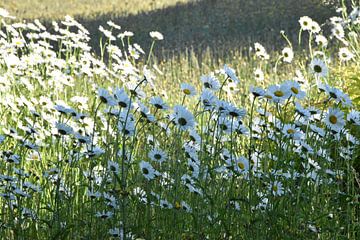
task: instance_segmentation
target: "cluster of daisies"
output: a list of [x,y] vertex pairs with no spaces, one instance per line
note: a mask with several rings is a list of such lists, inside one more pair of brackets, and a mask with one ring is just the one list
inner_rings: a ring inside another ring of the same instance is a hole
[[[3,216],[10,216],[0,220],[3,233],[15,229],[52,229],[65,230],[78,237],[74,227],[99,238],[106,235],[116,238],[146,237],[147,231],[153,231],[153,227],[167,231],[161,226],[171,218],[175,223],[177,218],[203,222],[209,228],[226,229],[230,227],[236,229],[244,227],[239,214],[255,215],[273,211],[278,207],[289,208],[293,202],[299,202],[300,196],[308,201],[307,224],[310,231],[319,233],[322,227],[310,215],[333,214],[342,213],[327,205],[315,212],[314,205],[318,191],[327,191],[331,194],[349,194],[342,183],[350,173],[351,164],[356,159],[360,143],[355,134],[360,129],[360,112],[355,109],[349,96],[341,90],[329,84],[329,56],[326,50],[329,41],[322,34],[321,26],[307,16],[300,19],[301,32],[308,31],[310,45],[313,38],[319,47],[316,51],[310,50],[310,60],[289,80],[265,86],[266,73],[259,68],[255,69],[254,84],[249,90],[249,99],[227,94],[243,81],[229,65],[200,78],[197,87],[187,82],[178,86],[180,101],[168,102],[156,92],[156,66],[137,68],[144,52],[140,45],[131,43],[132,32],[122,31],[120,26],[110,21],[99,29],[104,35],[101,60],[92,54],[87,30],[74,19],[68,16],[61,23],[53,22],[53,33],[39,22],[7,24],[5,20],[12,17],[6,10],[0,9],[0,116],[1,120],[0,151],[0,204]],[[355,8],[346,19],[335,17],[331,19],[331,39],[338,39],[342,45],[337,56],[342,61],[350,62],[357,59],[359,53],[351,49],[356,32],[351,29],[359,24],[359,8]],[[255,55],[263,67],[271,57],[260,43],[255,43]],[[290,41],[277,62],[292,63],[295,56]],[[154,43],[163,40],[163,35],[158,32],[149,32]],[[238,106],[239,99],[243,99],[248,105]]]

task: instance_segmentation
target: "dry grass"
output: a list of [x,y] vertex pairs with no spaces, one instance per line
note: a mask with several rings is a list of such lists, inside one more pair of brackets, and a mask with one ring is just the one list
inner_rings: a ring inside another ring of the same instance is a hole
[[135,14],[145,11],[150,11],[166,7],[175,5],[179,3],[185,3],[192,0],[110,0],[112,1],[106,0],[1,0],[0,6],[9,10],[12,14],[24,19],[32,19],[36,18],[45,19],[61,19],[64,15],[81,16],[87,18],[97,16],[95,15],[108,14],[120,15]]

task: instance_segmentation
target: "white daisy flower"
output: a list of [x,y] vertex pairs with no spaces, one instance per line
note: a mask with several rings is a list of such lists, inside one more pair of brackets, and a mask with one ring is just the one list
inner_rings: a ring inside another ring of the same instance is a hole
[[150,98],[150,104],[151,104],[158,109],[162,110],[166,110],[169,109],[169,106],[163,101],[161,97],[157,96]]
[[235,158],[234,166],[234,170],[240,173],[246,173],[248,172],[250,168],[250,164],[248,159],[242,156],[240,157],[236,159]]
[[354,54],[346,47],[343,47],[339,49],[339,51],[338,55],[340,60],[344,62],[347,61],[348,61],[354,58]]
[[286,47],[282,50],[282,54],[283,60],[284,62],[291,63],[294,57],[294,53],[292,49],[293,48],[287,47]]
[[306,94],[305,92],[301,90],[301,87],[299,83],[298,82],[289,80],[283,83],[284,84],[289,88],[291,95],[298,99],[302,99],[304,98]]
[[64,123],[57,122],[55,125],[55,127],[56,127],[59,134],[64,135],[68,135],[73,133],[73,128],[70,126]]
[[359,111],[351,110],[347,116],[347,121],[351,122],[350,123],[355,125],[360,126],[360,113]]
[[175,107],[174,105],[174,112],[172,115],[173,120],[176,125],[182,130],[187,130],[195,127],[195,120],[193,114],[184,107],[180,105],[176,105]]
[[327,127],[336,132],[340,132],[343,128],[345,125],[344,113],[339,109],[337,108],[329,108],[329,109],[323,120]]
[[145,178],[150,181],[151,180],[160,175],[159,172],[154,169],[150,163],[143,161],[141,161],[139,165],[140,166],[140,170]]
[[270,184],[269,189],[274,196],[280,196],[284,194],[284,190],[283,185],[281,182],[276,180],[275,182],[274,180],[274,182]]
[[163,40],[164,38],[163,36],[160,32],[156,31],[151,31],[149,34],[151,38],[153,38],[155,40]]
[[190,96],[194,96],[196,95],[196,91],[195,87],[187,83],[181,83],[181,90],[185,95]]
[[318,77],[326,77],[328,74],[328,69],[324,61],[321,60],[317,58],[315,58],[311,61],[310,65],[310,69],[313,74]]
[[258,69],[255,69],[254,74],[255,80],[258,82],[262,82],[265,78],[264,79],[264,74],[262,70],[260,68],[256,68]]
[[300,18],[299,21],[301,28],[303,31],[307,31],[311,30],[311,26],[313,21],[310,17],[306,16],[304,16]]
[[161,163],[165,161],[167,158],[167,156],[165,152],[158,148],[156,148],[152,149],[148,154],[148,157],[153,161]]
[[272,85],[268,87],[267,94],[272,97],[270,98],[275,102],[282,102],[290,97],[291,95],[290,89],[284,84],[281,85]]
[[235,73],[235,70],[230,67],[228,67],[225,63],[224,68],[224,70],[226,74],[230,79],[236,83],[239,83],[240,81],[237,77]]
[[315,40],[315,41],[318,46],[326,48],[328,44],[328,41],[326,37],[322,35],[316,35]]
[[211,90],[216,91],[220,89],[220,83],[218,79],[214,76],[210,75],[204,75],[199,79],[202,81],[203,85],[206,89],[210,89]]

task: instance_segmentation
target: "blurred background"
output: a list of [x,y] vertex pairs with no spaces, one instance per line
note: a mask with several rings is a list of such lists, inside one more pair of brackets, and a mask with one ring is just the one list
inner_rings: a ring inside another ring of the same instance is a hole
[[225,0],[0,0],[0,7],[4,8],[17,17],[16,21],[39,19],[47,26],[51,26],[51,20],[62,20],[66,14],[73,16],[92,33],[91,44],[98,52],[98,43],[100,36],[99,25],[106,26],[106,21],[111,20],[122,27],[122,31],[126,30],[135,32],[134,41],[140,44],[147,51],[151,42],[148,33],[154,30],[160,31],[166,39],[157,46],[158,57],[164,57],[171,56],[191,50],[200,56],[209,51],[221,58],[235,50],[249,47],[255,41],[263,43],[269,50],[283,47],[285,43],[279,34],[280,30],[284,30],[291,40],[296,40],[299,27],[298,20],[301,16],[306,15],[321,23],[335,14],[336,0]]

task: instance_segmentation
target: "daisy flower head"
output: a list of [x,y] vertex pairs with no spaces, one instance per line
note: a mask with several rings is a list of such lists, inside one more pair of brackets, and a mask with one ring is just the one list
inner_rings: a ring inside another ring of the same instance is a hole
[[310,17],[306,16],[302,16],[304,17],[300,17],[299,21],[301,28],[301,30],[306,31],[307,31],[311,30],[311,26],[313,21]]
[[360,126],[360,112],[358,111],[352,110],[352,112],[351,110],[347,116],[347,121],[348,121],[352,124],[359,126]]
[[340,24],[334,24],[333,28],[331,30],[332,36],[338,39],[339,40],[343,40],[345,36],[345,32],[343,26]]
[[153,161],[161,163],[165,161],[167,158],[167,156],[165,152],[158,148],[156,148],[152,149],[148,154],[148,157]]
[[225,73],[233,82],[238,83],[240,82],[235,73],[235,70],[230,67],[228,67],[225,63],[224,68]]
[[162,99],[162,98],[158,96],[155,96],[150,99],[150,104],[151,104],[156,108],[160,110],[165,110],[169,109],[169,107]]
[[290,97],[291,95],[290,89],[284,84],[280,85],[273,85],[269,86],[266,94],[270,96],[268,98],[273,100],[275,102],[282,102]]
[[141,161],[139,165],[140,169],[140,170],[145,178],[150,181],[151,179],[152,181],[155,177],[159,176],[159,172],[156,171],[149,162]]
[[129,108],[131,104],[131,101],[124,89],[125,88],[116,88],[114,91],[114,97],[118,105],[122,108]]
[[328,69],[325,63],[325,62],[318,58],[315,58],[311,61],[310,66],[310,71],[317,77],[326,77],[328,74]]
[[313,19],[310,25],[310,30],[311,32],[316,34],[320,32],[321,30],[321,29],[320,25],[315,21]]
[[116,101],[115,100],[112,96],[107,90],[103,88],[99,88],[98,91],[98,95],[101,101],[102,102],[110,106],[114,106],[116,105]]
[[193,114],[184,107],[180,105],[176,105],[175,107],[174,105],[174,112],[172,115],[173,120],[176,125],[181,129],[179,130],[186,130],[191,129],[195,127],[195,120]]
[[202,93],[200,97],[200,99],[202,103],[205,110],[209,110],[213,108],[217,104],[218,100],[218,99],[214,94],[213,92],[208,89],[205,89]]
[[264,79],[264,75],[263,71],[259,68],[257,68],[256,70],[255,68],[254,74],[255,80],[258,82],[262,82]]
[[250,168],[250,164],[248,159],[242,156],[236,159],[235,160],[234,170],[240,173],[246,173],[248,172]]
[[297,140],[301,139],[302,134],[301,133],[297,127],[293,124],[285,124],[282,130],[282,133],[287,137],[292,139]]
[[55,125],[56,128],[59,134],[64,135],[69,135],[73,133],[73,128],[70,126],[64,123],[57,122]]
[[328,44],[328,41],[326,37],[322,35],[316,35],[315,40],[315,41],[318,46],[326,48]]
[[155,40],[159,40],[159,41],[164,39],[163,35],[159,32],[157,31],[151,31],[149,34],[151,38],[153,38]]
[[190,96],[194,96],[196,95],[196,91],[195,87],[187,83],[181,83],[181,90],[185,95]]
[[281,182],[276,180],[276,181],[273,182],[269,187],[269,189],[274,196],[280,196],[284,194],[284,190],[283,185]]
[[294,57],[294,53],[292,49],[293,48],[287,47],[286,47],[282,50],[282,54],[283,60],[284,62],[291,63]]
[[199,79],[202,81],[204,88],[209,89],[215,91],[216,91],[220,89],[220,83],[216,77],[211,75],[204,75]]
[[305,92],[301,90],[301,87],[299,83],[295,81],[289,80],[283,83],[283,84],[287,86],[289,88],[291,95],[298,99],[302,99],[304,98],[306,94]]
[[339,59],[343,62],[349,61],[350,60],[354,58],[354,54],[346,47],[343,47],[339,49],[339,54],[338,52]]
[[254,45],[255,51],[255,55],[261,59],[266,60],[267,60],[271,57],[267,54],[266,48],[265,50],[264,46],[257,42]]
[[261,97],[265,95],[265,90],[263,88],[259,87],[250,86],[250,91],[254,96],[255,97]]
[[344,113],[339,109],[337,108],[329,108],[329,109],[323,121],[329,129],[336,132],[340,132],[343,128],[345,125]]

